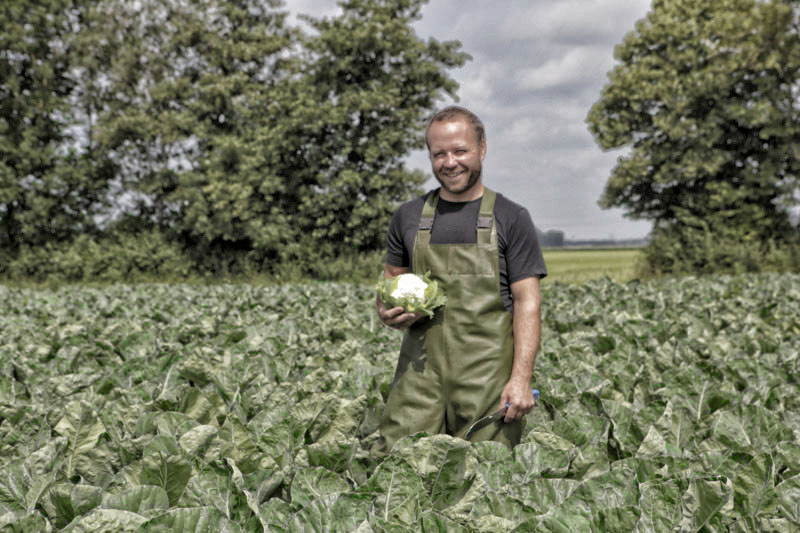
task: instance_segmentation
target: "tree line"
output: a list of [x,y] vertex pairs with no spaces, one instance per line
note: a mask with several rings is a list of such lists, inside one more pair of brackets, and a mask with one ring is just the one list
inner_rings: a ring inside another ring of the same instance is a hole
[[[411,150],[423,147],[423,121],[441,96],[455,97],[457,85],[447,72],[470,58],[456,41],[421,40],[411,29],[425,0],[342,0],[340,15],[328,18],[305,16],[303,27],[291,26],[281,0],[6,0],[0,4],[0,276],[7,278],[124,279],[207,273],[213,275],[259,272],[336,277],[338,272],[374,268],[388,221],[397,204],[419,192],[425,174],[404,168],[403,160]],[[607,181],[600,206],[623,208],[629,217],[653,221],[644,270],[647,274],[800,268],[799,230],[790,213],[800,205],[800,21],[798,0],[654,0],[650,11],[614,50],[617,63],[586,120],[602,149],[626,148]]]
[[608,179],[600,203],[603,208],[620,207],[631,217],[655,222],[646,251],[647,269],[653,272],[704,272],[773,269],[800,269],[797,222],[790,218],[800,204],[800,2],[793,0],[654,0],[650,11],[614,50],[618,63],[609,74],[609,82],[588,114],[588,124],[599,145],[606,149],[626,148]]
[[404,168],[403,159],[411,150],[421,148],[424,120],[439,97],[455,94],[457,85],[447,72],[468,60],[459,43],[420,39],[410,26],[419,16],[423,0],[347,0],[340,3],[342,14],[331,18],[304,17],[305,28],[290,25],[280,0],[5,0],[0,13],[0,276],[45,277],[60,272],[65,278],[126,277],[135,271],[169,275],[202,272],[220,274],[291,267],[306,272],[346,256],[379,249],[394,206],[418,191],[426,176]]

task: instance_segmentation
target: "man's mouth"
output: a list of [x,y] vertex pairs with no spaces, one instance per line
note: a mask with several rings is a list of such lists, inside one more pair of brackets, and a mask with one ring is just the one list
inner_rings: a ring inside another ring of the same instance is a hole
[[455,178],[463,174],[465,172],[463,171],[464,170],[453,173],[442,173],[442,175],[448,178]]

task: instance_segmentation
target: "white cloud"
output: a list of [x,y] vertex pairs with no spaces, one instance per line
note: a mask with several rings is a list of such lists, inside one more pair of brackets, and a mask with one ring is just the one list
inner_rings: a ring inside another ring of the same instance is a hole
[[332,17],[342,12],[334,0],[285,0],[285,9],[291,13],[289,19],[292,24],[297,24],[301,22],[297,19],[297,14],[307,14],[318,18],[325,17]]
[[535,40],[548,43],[560,43],[573,44],[607,42],[616,40],[632,28],[634,22],[643,15],[651,3],[646,0],[542,0],[535,2],[527,2],[522,5],[513,1],[500,28],[503,35],[510,39]]
[[460,104],[468,107],[471,105],[476,107],[485,108],[492,104],[494,91],[497,79],[505,75],[501,64],[496,64],[488,63],[480,69],[470,68],[475,74],[471,75],[465,72],[464,77],[470,81],[461,83],[459,94]]
[[564,55],[551,58],[540,66],[521,73],[518,78],[518,86],[522,89],[536,90],[585,83],[603,76],[611,63],[607,55],[606,51],[586,46],[570,48]]

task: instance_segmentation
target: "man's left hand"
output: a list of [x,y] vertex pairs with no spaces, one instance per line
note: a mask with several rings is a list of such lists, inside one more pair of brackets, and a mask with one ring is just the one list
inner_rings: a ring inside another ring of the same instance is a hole
[[509,422],[520,419],[530,412],[535,403],[528,381],[511,378],[503,390],[501,394],[499,409],[503,409],[508,402],[504,422]]

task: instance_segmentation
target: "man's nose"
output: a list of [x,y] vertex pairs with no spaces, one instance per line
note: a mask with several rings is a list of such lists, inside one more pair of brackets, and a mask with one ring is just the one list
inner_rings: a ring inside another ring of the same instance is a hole
[[455,155],[451,153],[446,155],[445,164],[448,167],[453,167],[457,165],[457,161]]

